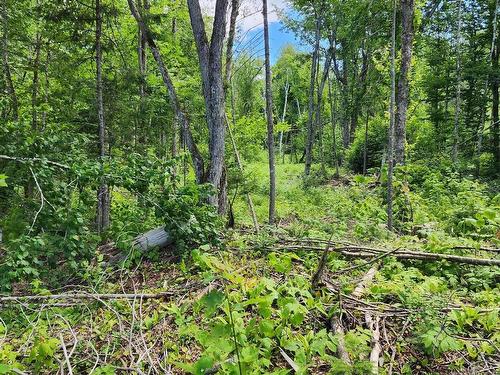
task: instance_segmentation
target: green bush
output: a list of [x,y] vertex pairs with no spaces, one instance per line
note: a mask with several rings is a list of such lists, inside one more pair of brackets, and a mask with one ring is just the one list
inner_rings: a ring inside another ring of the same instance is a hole
[[[367,155],[367,168],[375,168],[381,166],[383,156],[387,141],[388,124],[387,119],[380,117],[375,117],[370,120],[368,126]],[[363,173],[364,143],[365,145],[365,129],[361,126],[357,128],[355,139],[348,151],[346,157],[348,165],[355,173]]]

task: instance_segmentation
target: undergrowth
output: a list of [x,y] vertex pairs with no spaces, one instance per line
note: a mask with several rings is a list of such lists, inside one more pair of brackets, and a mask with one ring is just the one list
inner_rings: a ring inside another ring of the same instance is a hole
[[[396,233],[386,231],[384,176],[349,176],[338,179],[322,178],[325,182],[316,187],[301,178],[302,165],[277,165],[279,228],[262,227],[259,235],[252,234],[252,223],[241,190],[234,204],[235,216],[240,228],[221,232],[213,212],[195,208],[196,201],[204,192],[177,189],[164,197],[163,208],[147,222],[178,216],[177,224],[168,224],[181,242],[183,251],[169,249],[134,258],[125,268],[111,268],[106,262],[106,254],[98,254],[85,264],[71,283],[55,290],[49,278],[14,284],[14,289],[35,295],[63,294],[75,288],[95,296],[87,299],[48,299],[43,302],[5,301],[0,304],[0,373],[27,371],[48,375],[71,365],[73,373],[116,374],[128,372],[145,373],[167,373],[282,374],[291,373],[368,374],[373,370],[370,355],[375,334],[366,323],[367,312],[379,319],[381,353],[378,373],[423,374],[498,372],[500,339],[498,267],[465,265],[441,261],[399,260],[389,255],[374,263],[346,258],[335,252],[328,254],[321,283],[312,286],[311,281],[317,269],[322,253],[307,247],[293,248],[280,242],[283,238],[317,238],[335,245],[346,241],[389,249],[401,248],[488,258],[496,255],[479,248],[499,246],[499,198],[483,185],[446,171],[415,165],[396,171]],[[264,223],[267,212],[267,165],[258,161],[246,167],[253,180],[248,182],[259,220]],[[114,203],[116,229],[130,227],[130,217],[139,216],[138,202],[131,204],[124,192]],[[373,281],[367,285],[362,297],[353,299],[352,294],[367,271],[375,265],[377,269]],[[107,300],[95,293],[136,293],[135,298]],[[339,346],[347,352],[348,362],[338,358]],[[341,320],[344,330],[343,335],[335,329],[335,320]],[[140,293],[166,293],[149,299]]]

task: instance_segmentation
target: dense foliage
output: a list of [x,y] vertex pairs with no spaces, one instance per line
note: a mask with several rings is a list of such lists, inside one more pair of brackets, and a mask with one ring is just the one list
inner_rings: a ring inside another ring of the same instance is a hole
[[[292,0],[277,11],[282,27],[298,41],[272,53],[272,90],[266,94],[261,24],[249,29],[242,21],[261,12],[261,6],[235,0],[216,0],[215,14],[203,3],[204,22],[196,24],[197,0],[78,0],[0,0],[2,71],[0,85],[0,373],[52,374],[189,373],[257,374],[262,373],[400,374],[496,373],[500,359],[499,287],[500,203],[499,85],[500,11],[499,0],[445,1]],[[270,174],[276,170],[276,219],[269,226]],[[149,246],[151,229],[163,228],[167,238],[161,246]],[[266,104],[272,99],[274,134],[266,121]],[[229,21],[237,8],[234,42]]]

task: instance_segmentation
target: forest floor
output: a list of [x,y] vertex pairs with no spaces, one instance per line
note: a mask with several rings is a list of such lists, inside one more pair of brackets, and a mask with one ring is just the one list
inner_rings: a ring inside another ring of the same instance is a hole
[[[498,260],[498,241],[484,234],[483,227],[469,230],[467,216],[463,214],[464,199],[485,203],[474,211],[490,217],[491,199],[474,196],[480,189],[466,182],[458,188],[462,194],[450,193],[450,197],[433,197],[439,187],[437,181],[414,182],[420,187],[402,190],[400,207],[410,201],[412,225],[401,224],[401,233],[397,235],[386,231],[383,190],[373,177],[353,176],[338,179],[326,178],[309,186],[301,177],[302,165],[280,164],[277,168],[278,194],[277,211],[279,220],[276,228],[262,227],[259,234],[254,233],[244,200],[239,198],[234,205],[237,228],[225,232],[219,247],[204,245],[188,254],[178,254],[174,248],[151,252],[128,268],[112,269],[104,267],[105,254],[86,271],[84,277],[58,290],[47,290],[39,283],[22,286],[24,294],[36,295],[35,299],[19,298],[0,302],[0,373],[83,374],[162,374],[169,373],[284,374],[288,373],[335,374],[497,374],[500,370],[499,267],[443,260],[398,258],[402,250]],[[250,190],[261,224],[267,218],[267,165],[256,162],[247,166],[247,173],[255,180]],[[378,250],[367,257],[351,256],[349,252],[365,253]]]

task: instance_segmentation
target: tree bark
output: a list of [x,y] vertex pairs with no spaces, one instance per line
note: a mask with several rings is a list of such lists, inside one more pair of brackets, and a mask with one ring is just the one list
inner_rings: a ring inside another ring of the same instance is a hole
[[497,24],[498,20],[499,2],[500,1],[496,0],[493,18],[491,56],[493,74],[491,78],[492,104],[492,122],[493,144],[493,150],[495,158],[496,169],[497,173],[500,173],[500,131],[499,108],[499,96],[500,74],[499,58],[500,54],[500,38],[498,34],[498,28]]
[[[98,122],[99,144],[99,157],[101,172],[103,174],[104,166],[104,159],[106,155],[106,132],[104,115],[103,96],[102,73],[102,54],[101,45],[102,23],[102,12],[100,0],[96,0],[95,7],[96,25],[95,36],[96,70],[96,88],[97,108]],[[97,230],[100,234],[108,228],[110,220],[110,199],[109,190],[103,175],[101,179],[97,194]]]
[[310,80],[309,95],[308,120],[307,135],[305,154],[305,164],[304,175],[309,176],[312,162],[312,151],[314,140],[314,129],[315,125],[313,121],[314,103],[314,98],[316,83],[317,68],[319,61],[320,35],[320,28],[321,24],[319,15],[316,14],[315,38],[315,42],[312,56]]
[[12,114],[12,119],[17,122],[19,115],[18,102],[16,92],[14,87],[11,73],[10,68],[9,60],[8,37],[8,21],[7,4],[7,0],[2,0],[2,24],[3,28],[2,43],[2,57],[3,67],[7,89],[7,92],[10,97],[11,106]]
[[321,118],[322,106],[322,99],[325,86],[328,77],[328,73],[330,69],[330,65],[332,60],[332,55],[331,50],[328,50],[326,58],[320,83],[317,90],[316,108],[315,119],[315,125],[313,129],[312,136],[312,141],[311,149],[314,144],[314,140],[316,136],[316,130],[319,130],[320,134],[319,135],[321,162],[322,171],[325,172],[324,158],[323,156],[322,133],[322,122]]
[[208,200],[209,204],[215,206],[220,214],[224,214],[227,208],[227,196],[224,192],[226,184],[224,171],[225,135],[225,104],[224,89],[222,71],[222,54],[226,25],[226,16],[228,5],[228,0],[216,0],[215,12],[210,43],[208,41],[202,16],[199,0],[187,0],[191,23],[198,54],[206,112],[206,117],[209,134],[209,145],[210,163],[207,175],[207,181],[217,189],[217,193],[211,195]]
[[157,64],[161,76],[168,93],[170,101],[177,119],[182,127],[185,143],[191,155],[197,183],[203,183],[205,179],[204,166],[204,161],[194,141],[187,116],[182,109],[174,86],[170,76],[161,56],[160,52],[154,40],[147,24],[143,21],[142,17],[136,8],[132,0],[127,0],[132,14],[146,37],[147,44]]
[[389,113],[390,113],[390,121],[388,135],[388,148],[387,152],[388,166],[387,191],[387,224],[388,230],[393,230],[393,182],[394,154],[395,112],[396,89],[395,84],[395,60],[396,38],[396,20],[397,6],[396,0],[393,0],[393,18],[392,31],[391,54],[391,93]]
[[32,129],[37,131],[38,125],[37,111],[38,101],[39,77],[39,72],[41,49],[42,40],[41,37],[40,32],[37,32],[35,39],[34,52],[33,66],[32,93],[31,101],[32,109]]
[[[287,107],[289,88],[288,75],[288,71],[287,71],[285,87],[284,89],[285,93],[283,109],[281,121],[283,124],[285,121]],[[283,140],[283,131],[280,131],[279,138],[279,154],[282,159],[282,163],[284,164]]]
[[413,26],[414,4],[414,0],[401,0],[402,29],[401,38],[401,60],[399,76],[396,106],[395,129],[395,164],[403,164],[405,156],[406,128],[407,110],[409,99],[409,84],[408,75],[411,63],[413,36]]
[[367,154],[368,134],[368,129],[369,115],[368,110],[366,114],[365,128],[365,132],[363,152],[363,175],[366,175],[367,171]]
[[455,69],[456,77],[456,84],[455,107],[454,120],[453,141],[452,161],[456,164],[458,157],[459,129],[460,116],[461,102],[461,64],[460,42],[461,36],[461,16],[462,0],[459,0],[457,8],[457,29],[455,38],[456,42],[456,65]]
[[331,80],[328,75],[328,93],[330,105],[330,113],[332,129],[333,151],[333,155],[335,168],[336,172],[335,173],[335,177],[339,178],[339,168],[337,148],[336,133],[336,124],[337,120],[336,111],[336,95],[332,94]]
[[276,185],[275,178],[275,165],[274,142],[273,106],[272,100],[271,77],[270,54],[269,38],[268,17],[267,0],[263,0],[263,11],[264,33],[265,57],[265,85],[266,107],[267,131],[267,139],[270,183],[269,198],[269,223],[270,225],[274,224],[275,216]]
[[[136,137],[138,141],[139,151],[143,145],[146,143],[147,137],[146,127],[147,121],[145,121],[145,107],[146,85],[146,51],[147,45],[146,36],[138,25],[138,44],[137,48],[139,73],[139,108],[137,121],[138,127]],[[138,4],[139,12],[147,11],[148,7],[147,0],[142,1],[138,0]]]
[[233,59],[232,58],[234,41],[236,32],[236,22],[239,12],[240,0],[231,0],[231,9],[230,22],[228,36],[226,46],[226,62],[225,69],[224,84],[226,95],[229,90],[229,83],[231,78],[232,64]]

